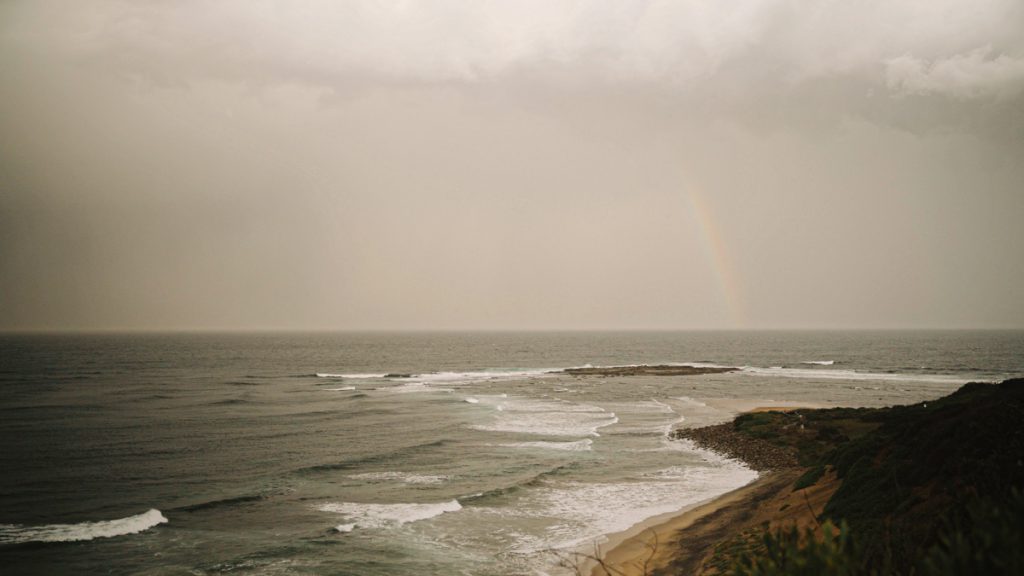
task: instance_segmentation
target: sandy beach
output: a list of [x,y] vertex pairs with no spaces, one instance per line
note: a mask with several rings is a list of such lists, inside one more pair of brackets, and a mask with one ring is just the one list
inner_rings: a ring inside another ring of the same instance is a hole
[[[805,470],[797,465],[767,466],[750,463],[754,468],[765,468],[757,479],[742,487],[705,502],[671,513],[651,518],[617,534],[610,535],[603,549],[594,551],[580,565],[580,573],[595,576],[644,576],[672,565],[673,573],[695,573],[709,557],[717,543],[747,528],[767,522],[772,526],[791,525],[806,526],[812,523],[814,515],[819,513],[838,486],[834,478],[828,477],[809,489],[795,492],[790,488]],[[802,406],[758,406],[745,411],[751,413],[795,410]]]
[[[750,484],[709,501],[684,510],[652,518],[635,526],[624,532],[610,536],[600,561],[589,560],[589,573],[595,576],[605,576],[609,574],[642,575],[669,564],[677,555],[678,549],[673,543],[680,539],[680,532],[692,528],[695,524],[708,518],[724,509],[739,506],[745,506],[755,501],[760,494],[777,486],[779,476],[769,473],[761,476]],[[698,535],[695,530],[690,536]]]

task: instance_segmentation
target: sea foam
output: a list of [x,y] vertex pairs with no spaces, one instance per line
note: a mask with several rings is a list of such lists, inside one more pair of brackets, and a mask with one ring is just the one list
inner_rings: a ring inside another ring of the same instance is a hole
[[553,549],[573,548],[595,540],[605,535],[623,531],[648,518],[692,506],[749,483],[757,477],[757,473],[738,463],[731,462],[724,465],[671,467],[651,472],[639,481],[603,483],[568,482],[547,486],[526,497],[514,514],[521,516],[537,515],[548,518],[558,518],[557,522],[547,527],[543,535],[522,534],[513,551],[522,554],[531,554]]
[[777,367],[765,368],[747,366],[740,369],[742,373],[763,376],[839,380],[870,381],[922,382],[941,383],[947,383],[953,385],[964,384],[970,381],[956,376],[915,374],[909,373],[875,373],[836,369],[827,370]]
[[441,484],[451,479],[451,476],[445,475],[433,475],[415,474],[396,471],[388,471],[386,472],[372,472],[350,475],[349,478],[374,482],[388,482],[393,481],[408,484]]
[[325,504],[319,507],[319,511],[341,514],[351,521],[352,527],[367,528],[385,528],[428,519],[445,513],[459,511],[463,506],[455,499],[445,502],[429,503],[366,504],[345,502]]
[[318,372],[314,375],[320,378],[341,379],[379,379],[400,381],[412,384],[466,384],[493,381],[503,381],[535,378],[549,376],[562,370],[546,368],[541,369],[531,368],[522,369],[491,369],[467,371],[445,371],[403,374],[393,373],[340,373]]
[[[530,368],[526,369],[497,369],[466,371],[446,371],[405,374],[381,373],[315,373],[318,378],[345,379],[371,379],[400,380],[409,384],[427,385],[436,384],[458,385],[496,381],[506,381],[548,377],[564,373],[568,368],[547,368],[541,369]],[[850,370],[827,370],[772,367],[743,366],[736,369],[745,374],[799,378],[820,378],[862,380],[877,380],[964,383],[968,381],[954,376],[924,375],[904,373],[898,374],[861,372]],[[688,366],[698,368],[729,368],[730,366],[706,362],[662,362],[667,366]],[[809,360],[800,363],[805,365],[827,367],[836,365],[836,360]],[[641,366],[638,364],[625,364],[621,365],[600,366],[600,368],[624,368]],[[564,387],[557,387],[556,392],[566,392],[571,391]],[[593,368],[590,364],[572,368]]]
[[494,381],[502,381],[524,379],[543,377],[551,374],[555,371],[551,369],[524,369],[504,370],[485,370],[457,372],[453,371],[416,374],[411,376],[411,381],[427,384],[439,383],[444,384],[464,384]]
[[560,442],[554,441],[533,441],[510,443],[500,444],[498,446],[516,448],[561,450],[568,451],[591,451],[593,442],[590,438],[580,440]]
[[[764,367],[752,366],[744,366],[740,367],[704,362],[663,362],[667,366],[688,366],[698,368],[726,368],[735,367],[738,373],[761,376],[772,376],[796,378],[853,380],[864,380],[910,382],[946,383],[953,385],[963,384],[972,381],[958,376],[929,374],[862,372],[851,370],[840,370],[836,369],[824,370],[813,368],[787,368],[779,366]],[[800,362],[802,364],[812,366],[832,366],[836,365],[836,360],[816,360]],[[632,364],[600,367],[604,368],[636,367],[640,365]]]
[[542,400],[508,399],[502,404],[502,410],[495,411],[489,423],[470,426],[473,430],[547,436],[598,437],[600,428],[616,424],[619,420],[614,412],[609,412],[599,406],[554,399]]
[[86,541],[98,538],[107,538],[137,533],[141,532],[168,521],[158,509],[151,509],[146,512],[124,518],[106,521],[88,522],[73,524],[59,524],[35,526],[11,525],[0,525],[0,544],[15,544],[33,542],[65,542]]

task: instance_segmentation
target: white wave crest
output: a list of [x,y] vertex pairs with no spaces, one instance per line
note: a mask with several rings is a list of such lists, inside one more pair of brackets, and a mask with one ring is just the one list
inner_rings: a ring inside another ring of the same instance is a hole
[[455,372],[451,371],[417,374],[412,375],[410,381],[426,384],[440,383],[445,384],[464,384],[494,381],[503,381],[527,379],[548,376],[557,371],[557,369],[529,369],[512,369],[486,370]]
[[554,411],[536,412],[511,411],[507,407],[505,411],[495,412],[498,416],[495,421],[489,424],[471,426],[472,429],[484,431],[549,436],[600,436],[598,429],[615,424],[619,421],[614,413],[574,412],[558,412]]
[[528,368],[526,369],[491,369],[468,371],[446,371],[419,373],[325,373],[317,372],[316,376],[320,378],[343,379],[379,379],[399,381],[409,384],[427,385],[434,384],[466,384],[493,381],[505,381],[537,378],[555,374],[562,370],[546,368],[542,369]]
[[385,528],[423,520],[435,517],[445,513],[458,511],[463,508],[456,499],[451,501],[436,503],[425,503],[369,504],[344,502],[326,504],[319,507],[319,511],[341,514],[355,526],[362,528]]
[[701,401],[692,398],[688,396],[681,396],[675,398],[675,399],[686,403],[690,405],[699,407],[703,408],[707,407],[707,404]]
[[59,524],[36,526],[10,525],[0,525],[0,543],[13,544],[32,542],[65,542],[86,541],[98,538],[107,538],[137,533],[147,530],[159,524],[169,522],[158,509],[151,509],[146,512],[136,515],[110,521],[85,522],[74,524]]
[[548,449],[570,451],[591,451],[593,442],[590,438],[576,441],[559,442],[545,441],[537,441],[521,442],[500,444],[498,446],[516,448],[539,449]]
[[398,386],[385,387],[377,388],[378,391],[390,394],[403,394],[426,393],[452,393],[456,390],[450,388],[427,385],[421,382],[407,382]]
[[354,386],[344,386],[346,387],[329,388],[325,388],[322,390],[329,391],[352,391],[356,389],[356,387]]
[[803,364],[812,365],[829,366],[834,365],[835,361],[833,360],[828,360],[826,361],[808,361],[800,362]]
[[866,381],[926,382],[937,383],[947,383],[953,385],[966,384],[969,380],[954,376],[938,375],[929,375],[902,373],[881,373],[859,372],[851,370],[827,370],[792,368],[782,368],[776,367],[768,368],[748,367],[741,368],[741,373],[762,376],[797,378]]
[[608,534],[620,532],[651,517],[692,506],[749,483],[757,477],[757,473],[737,463],[728,462],[722,465],[702,466],[676,466],[654,471],[635,481],[616,483],[566,482],[544,487],[525,497],[522,505],[515,508],[519,516],[535,515],[559,519],[556,523],[548,527],[542,535],[522,535],[512,552],[523,554],[537,553],[545,550],[574,548]]
[[351,523],[347,524],[340,524],[334,527],[334,531],[341,533],[346,533],[350,532],[355,529],[356,525],[357,524]]
[[415,474],[396,471],[388,471],[386,472],[374,472],[357,474],[348,476],[352,479],[372,481],[395,481],[410,484],[441,484],[451,479],[451,476],[443,475],[429,475]]

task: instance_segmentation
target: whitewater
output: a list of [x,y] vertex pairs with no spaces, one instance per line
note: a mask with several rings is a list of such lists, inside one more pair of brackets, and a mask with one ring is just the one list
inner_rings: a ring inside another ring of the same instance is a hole
[[[881,406],[936,398],[971,380],[995,381],[1024,371],[1022,333],[730,333],[89,335],[65,338],[0,336],[0,556],[11,573],[131,574],[140,572],[361,574],[371,575],[571,573],[558,567],[559,553],[588,549],[648,518],[692,506],[751,481],[757,475],[742,464],[669,438],[673,428],[718,423],[754,406]],[[664,364],[736,367],[736,372],[695,376],[573,376],[565,368]]]

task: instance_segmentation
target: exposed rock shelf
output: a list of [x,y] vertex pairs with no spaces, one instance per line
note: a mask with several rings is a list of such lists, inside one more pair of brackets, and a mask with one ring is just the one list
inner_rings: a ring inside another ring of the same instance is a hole
[[635,366],[587,367],[565,369],[563,372],[570,375],[581,376],[688,376],[725,373],[738,370],[738,368],[728,367],[711,367],[680,365],[639,365]]

